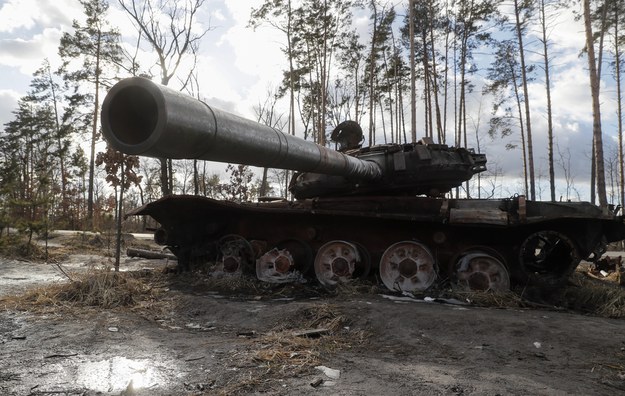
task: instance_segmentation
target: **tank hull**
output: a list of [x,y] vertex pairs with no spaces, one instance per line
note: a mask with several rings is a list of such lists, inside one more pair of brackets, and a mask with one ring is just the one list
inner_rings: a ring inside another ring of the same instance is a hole
[[[276,247],[285,246],[285,241],[291,241],[290,254],[299,258],[297,265],[303,276],[319,277],[319,271],[324,259],[337,261],[332,250],[324,256],[327,245],[333,241],[345,241],[343,247],[355,246],[353,254],[367,258],[363,268],[350,268],[349,278],[376,272],[383,278],[387,275],[402,282],[411,277],[421,290],[446,282],[459,282],[467,269],[462,267],[468,251],[498,264],[480,263],[485,268],[471,270],[469,275],[478,286],[480,277],[474,273],[502,272],[491,277],[508,276],[512,284],[533,284],[543,286],[556,286],[564,282],[582,259],[597,260],[605,251],[606,243],[625,239],[625,228],[621,217],[602,213],[599,208],[588,203],[551,203],[526,201],[524,197],[500,200],[444,199],[424,197],[350,197],[252,203],[235,203],[194,196],[170,196],[132,211],[129,215],[149,215],[162,225],[158,234],[158,242],[169,247],[178,256],[180,267],[186,269],[196,263],[218,261],[223,254],[220,247],[224,237],[235,236],[254,246],[254,253],[245,259],[253,268],[262,255]],[[419,284],[424,275],[417,273],[425,255],[430,258],[433,269],[429,273],[437,279],[426,285]],[[413,248],[423,249],[406,258],[404,245],[389,253],[390,246],[402,242]],[[346,268],[327,265],[332,279]],[[401,289],[410,289],[413,283],[406,283]],[[341,262],[350,261],[347,252]],[[414,262],[414,271],[410,266]]]

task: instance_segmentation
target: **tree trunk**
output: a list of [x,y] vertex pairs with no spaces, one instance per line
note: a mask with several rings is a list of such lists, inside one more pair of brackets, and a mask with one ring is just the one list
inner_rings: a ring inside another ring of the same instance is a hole
[[[619,45],[620,36],[619,33],[619,15],[618,10],[616,10],[614,24],[615,50],[615,75],[617,94],[618,139],[619,145],[618,151],[619,157],[620,190],[620,202],[621,206],[625,206],[625,179],[624,164],[625,160],[623,150],[623,137],[622,102],[621,79],[621,57]],[[615,1],[615,7],[617,7],[616,3]]]
[[530,200],[536,200],[535,189],[534,161],[533,159],[533,147],[531,127],[531,123],[527,76],[524,53],[523,38],[521,27],[520,14],[520,10],[518,6],[518,0],[514,0],[516,23],[516,30],[519,47],[519,52],[521,67],[521,73],[524,97],[525,117],[525,121],[527,141],[527,151],[529,172],[530,194]]
[[599,201],[599,206],[603,209],[607,209],[607,201],[605,179],[603,148],[601,124],[601,120],[599,90],[599,81],[594,51],[593,36],[591,21],[589,0],[583,0],[585,31],[588,56],[590,88],[591,87],[593,117],[593,146],[595,150],[596,177],[597,185],[597,193]]
[[410,20],[409,25],[410,54],[410,90],[411,124],[411,135],[412,143],[416,143],[416,86],[415,63],[415,56],[414,39],[415,35],[414,22],[414,0],[409,0],[409,16]]
[[125,170],[124,165],[125,155],[122,154],[122,159],[120,168],[121,170],[119,200],[118,205],[117,216],[116,239],[115,262],[115,271],[119,272],[120,261],[121,251],[122,233],[123,207],[124,191],[125,177]]
[[159,158],[160,166],[160,174],[161,192],[163,197],[170,195],[172,194],[169,188],[170,184],[168,170],[168,162],[166,158]]
[[[433,24],[430,24],[430,32],[432,68],[431,75],[431,79],[432,93],[431,93],[434,97],[434,101],[436,121],[436,126],[438,141],[439,145],[444,142],[442,125],[440,105],[439,102],[439,93],[438,78],[436,58],[436,53],[434,43],[434,31]],[[434,15],[430,4],[430,16],[433,21]]]
[[193,159],[193,171],[194,191],[194,195],[199,195],[199,173],[197,165],[197,159]]
[[99,112],[99,91],[100,79],[99,81],[100,73],[100,49],[101,41],[99,37],[96,46],[95,87],[94,110],[94,114],[92,124],[92,132],[90,150],[89,177],[88,184],[87,210],[88,226],[92,231],[94,228],[93,210],[94,204],[94,188],[95,166],[95,148],[97,139]]
[[555,181],[554,156],[553,149],[553,131],[552,108],[550,82],[550,70],[548,52],[548,47],[546,27],[547,23],[545,11],[545,0],[540,0],[540,21],[542,30],[543,56],[544,60],[545,82],[547,101],[548,141],[548,159],[549,173],[550,193],[551,201],[556,202]]
[[375,105],[374,94],[375,72],[375,45],[377,33],[377,26],[378,22],[377,13],[377,8],[375,0],[370,2],[373,9],[373,29],[371,39],[370,59],[369,70],[370,74],[369,75],[369,146],[373,146],[375,144],[374,129],[375,131],[374,122],[374,117]]
[[267,186],[268,168],[266,167],[263,168],[263,173],[261,183],[259,190],[259,197],[263,197],[267,195]]
[[291,32],[292,24],[292,5],[291,0],[288,0],[287,4],[288,10],[286,36],[287,34],[287,47],[289,66],[289,134],[295,136],[295,97],[294,68],[293,61],[294,57],[293,52]]
[[425,136],[433,138],[432,115],[432,111],[431,107],[432,102],[431,97],[432,90],[430,84],[430,75],[428,54],[427,45],[427,33],[424,29],[422,32],[421,38],[423,49],[423,62],[424,74],[423,78],[424,84],[424,126]]
[[524,192],[527,197],[529,192],[528,179],[528,158],[526,147],[525,130],[523,118],[523,108],[522,108],[520,95],[517,83],[517,77],[514,71],[514,66],[510,65],[513,78],[513,87],[515,95],[519,119],[522,148],[523,173],[524,187]]

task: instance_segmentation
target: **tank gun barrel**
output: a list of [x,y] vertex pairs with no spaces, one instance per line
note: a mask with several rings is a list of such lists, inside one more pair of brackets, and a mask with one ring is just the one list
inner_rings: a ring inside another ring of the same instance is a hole
[[287,169],[303,172],[310,172],[359,178],[366,180],[374,180],[382,176],[382,170],[376,162],[356,158],[279,131],[271,127],[257,123],[209,106],[201,101],[141,77],[133,77],[122,80],[112,87],[103,102],[101,118],[103,135],[112,147],[126,154],[175,159],[198,159],[247,165]]

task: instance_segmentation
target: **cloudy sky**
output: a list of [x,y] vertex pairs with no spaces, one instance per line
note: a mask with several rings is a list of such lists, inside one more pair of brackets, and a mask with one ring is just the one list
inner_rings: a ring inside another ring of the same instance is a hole
[[[273,32],[269,29],[261,29],[255,32],[246,28],[251,6],[262,4],[262,1],[208,0],[198,18],[205,28],[210,26],[212,30],[206,35],[201,45],[200,69],[203,95],[209,98],[218,98],[222,101],[244,109],[255,90],[264,91],[274,78],[280,75],[280,68],[283,61],[276,38],[272,37]],[[40,67],[44,58],[48,58],[53,66],[59,64],[58,53],[59,40],[63,33],[71,30],[72,19],[83,19],[83,9],[77,0],[0,0],[0,18],[3,22],[0,26],[0,71],[2,78],[0,89],[0,122],[4,123],[10,116],[10,111],[15,107],[16,99],[26,93],[34,71]],[[125,13],[119,7],[116,1],[111,1],[109,13],[111,24],[118,27],[124,38],[129,41],[136,36],[136,30]]]
[[[280,49],[282,37],[272,28],[260,28],[255,31],[247,27],[251,7],[259,7],[263,0],[207,0],[199,19],[201,23],[212,28],[202,40],[199,66],[202,95],[212,105],[253,118],[253,106],[266,97],[267,90],[278,85],[286,63]],[[83,9],[77,0],[0,0],[0,77],[0,125],[12,119],[10,112],[16,108],[17,100],[26,93],[34,71],[41,66],[43,59],[48,58],[53,66],[58,65],[58,44],[63,32],[70,31],[72,20],[83,18]],[[588,174],[592,118],[586,58],[579,53],[584,44],[583,26],[575,20],[570,12],[564,12],[553,24],[550,36],[553,58],[552,98],[554,106],[556,142],[565,156],[571,155],[572,171],[576,186],[583,195]],[[537,173],[547,182],[545,98],[542,76],[540,72],[530,89]],[[481,151],[487,154],[491,167],[500,167],[512,178],[521,175],[520,151],[506,151],[504,147],[508,140],[482,138]],[[607,153],[613,150],[616,133],[616,108],[614,85],[610,78],[606,78],[602,86],[602,110]],[[129,19],[119,8],[116,1],[111,1],[110,19],[127,41],[137,34]],[[480,126],[485,129],[490,114],[489,103],[482,102],[480,111],[480,95],[476,93],[470,98],[469,113],[480,114]],[[355,18],[355,24],[359,31],[367,31],[370,22],[364,14]],[[530,62],[540,63],[538,54],[529,54]],[[542,198],[548,200],[548,191],[545,183]],[[509,193],[515,193],[514,181]],[[605,74],[611,73],[606,65]],[[400,14],[403,7],[397,7]],[[561,175],[561,168],[555,171]]]

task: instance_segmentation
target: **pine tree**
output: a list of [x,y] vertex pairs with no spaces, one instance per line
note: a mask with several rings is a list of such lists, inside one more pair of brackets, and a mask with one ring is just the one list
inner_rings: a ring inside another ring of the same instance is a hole
[[[95,165],[95,148],[99,138],[99,119],[100,97],[102,86],[110,85],[106,72],[107,68],[119,64],[121,53],[119,43],[119,34],[117,30],[110,27],[107,18],[108,3],[104,0],[82,0],[81,3],[84,8],[86,19],[83,24],[75,19],[72,26],[75,32],[71,33],[67,32],[62,35],[59,52],[64,62],[61,70],[66,81],[79,85],[85,83],[91,85],[87,96],[83,96],[84,104],[88,103],[92,106],[88,114],[91,121],[87,213],[90,228],[94,228],[93,217]],[[74,60],[82,61],[80,67],[75,67]]]
[[55,167],[54,158],[50,152],[50,147],[54,147],[54,135],[55,125],[53,111],[47,104],[40,104],[30,96],[25,96],[18,103],[18,109],[13,112],[16,118],[5,125],[4,133],[0,137],[0,147],[3,154],[2,161],[2,174],[0,192],[4,206],[5,219],[21,232],[28,234],[28,247],[34,235],[47,229],[48,223],[48,213],[52,197],[52,172]]

